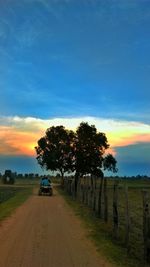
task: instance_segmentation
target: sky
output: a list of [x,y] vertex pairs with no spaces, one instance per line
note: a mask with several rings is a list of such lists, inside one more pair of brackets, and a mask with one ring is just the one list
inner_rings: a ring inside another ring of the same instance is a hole
[[47,128],[54,125],[63,125],[67,128],[75,130],[82,121],[95,125],[98,131],[106,133],[110,147],[109,151],[114,155],[118,163],[118,175],[126,176],[131,175],[150,175],[150,37],[150,0],[20,0],[0,0],[0,172],[3,173],[5,169],[11,169],[18,172],[43,172],[38,165],[34,148],[39,138],[44,135]]

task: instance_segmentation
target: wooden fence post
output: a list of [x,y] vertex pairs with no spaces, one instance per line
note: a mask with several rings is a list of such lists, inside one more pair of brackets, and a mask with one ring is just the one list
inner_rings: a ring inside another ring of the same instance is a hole
[[102,217],[102,195],[103,181],[104,179],[103,175],[100,179],[99,193],[98,198],[98,215],[101,219]]
[[118,237],[118,182],[116,183],[115,181],[113,191],[113,230],[114,238],[117,239]]
[[70,179],[69,186],[69,194],[71,195],[72,194],[71,189],[72,179]]
[[150,262],[150,213],[148,197],[148,193],[147,191],[143,191],[143,231],[144,247],[144,258],[145,262]]
[[130,229],[130,216],[129,207],[128,192],[128,186],[125,186],[125,204],[126,202],[125,209],[126,209],[125,212],[126,224],[125,239],[125,244],[127,248],[128,253],[130,248],[129,247]]
[[71,195],[74,200],[75,197],[75,182],[73,178],[71,185]]
[[82,198],[81,202],[84,203],[84,176],[82,179],[81,186]]
[[93,178],[91,174],[91,178],[90,181],[91,179],[90,190],[90,200],[89,201],[90,207],[92,207],[93,199]]
[[88,205],[88,198],[89,184],[89,176],[87,176],[86,181],[86,190],[85,195],[86,193],[85,198],[85,204]]
[[86,197],[86,179],[88,178],[84,177],[83,180],[83,202],[85,205]]
[[93,201],[93,211],[96,211],[96,197],[97,183],[97,178],[94,174],[93,176],[94,184],[94,188]]
[[108,220],[108,203],[107,188],[107,178],[104,178],[104,221],[107,222]]
[[77,199],[80,201],[81,187],[81,177],[78,178],[77,191]]

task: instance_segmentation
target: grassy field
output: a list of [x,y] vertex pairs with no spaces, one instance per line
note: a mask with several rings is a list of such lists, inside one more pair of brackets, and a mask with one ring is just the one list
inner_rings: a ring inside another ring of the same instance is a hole
[[[71,197],[65,196],[68,202],[72,205],[75,210],[76,214],[80,215],[86,225],[89,229],[89,234],[95,242],[97,246],[97,248],[104,252],[105,255],[119,266],[137,266],[144,267],[143,258],[143,202],[142,191],[144,190],[148,191],[150,196],[150,180],[134,180],[124,179],[126,180],[119,179],[118,200],[119,227],[118,235],[118,239],[116,242],[113,238],[113,188],[114,180],[110,179],[108,182],[108,223],[104,223],[103,219],[96,218],[95,214],[92,209],[81,203],[73,201]],[[128,186],[128,195],[129,207],[130,223],[129,246],[129,253],[127,253],[127,249],[125,247],[125,239],[126,219],[125,215],[126,207],[125,186]],[[103,207],[104,205],[104,201],[102,198],[102,210],[104,211]],[[149,201],[150,204],[150,198]]]
[[[130,229],[129,234],[129,246],[128,244],[129,255],[131,255],[140,262],[143,259],[144,255],[143,231],[143,190],[146,190],[149,194],[150,197],[150,181],[148,180],[131,180],[127,179],[125,180],[120,180],[119,182],[118,193],[118,212],[119,222],[118,237],[118,241],[121,246],[125,246],[126,223],[126,200],[125,187],[128,187],[128,193],[129,215]],[[108,225],[112,232],[113,224],[113,209],[112,205],[113,201],[113,185],[114,181],[110,180],[112,181],[108,181]],[[104,205],[104,202],[102,202],[102,205]],[[150,203],[150,198],[149,200],[149,205]]]
[[22,187],[12,186],[0,186],[0,221],[1,221],[12,214],[11,213],[27,199],[32,193],[33,188],[31,186],[26,187],[20,186]]
[[[142,196],[142,190],[140,187],[134,188],[136,187],[130,188],[129,186],[128,193],[129,208],[130,222],[129,244],[129,253],[130,255],[134,255],[139,260],[144,257],[143,256],[143,217]],[[119,225],[119,230],[118,232],[119,236],[119,240],[122,245],[124,245],[125,235],[126,223],[126,219],[125,214],[126,206],[125,191],[123,187],[120,187],[118,191],[118,203]],[[108,188],[108,206],[109,222],[112,228],[113,214],[112,204],[113,198],[113,192],[112,188]]]

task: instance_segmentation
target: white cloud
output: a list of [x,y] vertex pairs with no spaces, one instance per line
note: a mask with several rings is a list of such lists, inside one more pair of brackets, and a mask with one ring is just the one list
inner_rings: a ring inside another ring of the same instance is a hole
[[150,134],[150,125],[139,122],[108,119],[96,117],[74,117],[64,118],[66,117],[59,118],[43,119],[31,117],[23,117],[16,116],[12,117],[0,117],[0,125],[5,125],[9,126],[10,125],[16,127],[16,128],[25,129],[35,130],[36,131],[40,129],[45,131],[48,127],[60,125],[64,125],[66,128],[75,130],[79,125],[82,121],[87,122],[90,124],[95,125],[98,130],[99,131],[107,133],[111,133],[116,132],[116,133],[133,134],[137,133],[142,134]]

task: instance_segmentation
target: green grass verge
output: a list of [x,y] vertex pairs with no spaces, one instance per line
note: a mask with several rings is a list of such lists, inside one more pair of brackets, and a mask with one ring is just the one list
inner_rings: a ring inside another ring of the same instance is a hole
[[141,262],[137,259],[133,257],[128,255],[127,252],[126,248],[120,243],[113,240],[112,233],[112,229],[110,225],[106,224],[101,220],[98,218],[96,218],[91,209],[77,201],[72,200],[72,198],[65,193],[60,187],[55,188],[58,190],[60,194],[64,197],[66,201],[71,207],[74,211],[75,215],[79,216],[84,226],[87,230],[87,235],[94,243],[96,245],[97,251],[99,251],[101,255],[104,255],[108,260],[110,262],[118,266],[123,267],[143,267],[144,265],[142,261]]
[[33,189],[31,186],[30,188],[26,188],[21,190],[20,192],[18,191],[14,196],[10,198],[6,201],[0,204],[0,221],[4,220],[6,218],[11,215],[14,210],[19,206],[24,203],[31,194],[32,194]]

